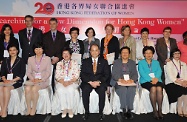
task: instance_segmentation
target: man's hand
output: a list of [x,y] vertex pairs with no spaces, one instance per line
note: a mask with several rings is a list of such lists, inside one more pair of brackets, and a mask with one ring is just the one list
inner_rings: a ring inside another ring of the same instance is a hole
[[59,60],[59,58],[57,57],[53,57],[51,62],[52,64],[56,64]]
[[169,59],[166,59],[165,61],[166,63],[172,60]]
[[94,82],[90,81],[91,82],[87,82],[94,88],[98,87],[97,86]]

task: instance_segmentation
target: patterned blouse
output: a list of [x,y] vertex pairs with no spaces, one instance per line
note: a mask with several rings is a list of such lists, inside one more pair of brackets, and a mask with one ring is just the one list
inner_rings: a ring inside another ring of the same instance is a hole
[[71,79],[75,78],[78,79],[80,74],[80,69],[79,71],[78,63],[76,61],[72,60],[66,61],[64,59],[62,60],[61,61],[57,63],[55,77],[56,80],[58,81],[65,78],[67,76]]
[[75,43],[72,41],[70,41],[70,43],[69,47],[72,49],[73,53],[81,54],[80,53],[80,46],[77,40]]

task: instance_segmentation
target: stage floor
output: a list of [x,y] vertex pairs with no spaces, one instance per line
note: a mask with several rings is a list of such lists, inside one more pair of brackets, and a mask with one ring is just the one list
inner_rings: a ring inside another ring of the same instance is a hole
[[[61,115],[54,116],[48,115],[36,115],[36,116],[32,118],[28,118],[20,115],[14,116],[9,116],[4,120],[2,121],[1,119],[0,122],[100,122],[102,122],[99,119],[98,118],[98,114],[91,114],[88,120],[87,121],[83,121],[82,116],[83,115],[77,115],[72,119],[68,118],[68,117],[63,119],[62,120]],[[103,122],[159,122],[156,120],[152,117],[152,114],[148,114],[134,115],[134,119],[132,120],[122,120],[120,115],[118,114],[116,115],[109,115],[105,116],[105,118]],[[187,118],[183,117],[180,117],[174,114],[168,114],[163,117],[165,117],[164,120],[160,120],[159,121],[168,122],[187,122]]]

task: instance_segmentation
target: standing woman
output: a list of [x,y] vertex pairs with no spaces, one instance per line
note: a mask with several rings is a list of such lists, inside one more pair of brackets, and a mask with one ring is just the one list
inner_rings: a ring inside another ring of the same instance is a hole
[[187,65],[187,31],[183,33],[183,41],[178,42],[177,44],[179,49],[180,49],[181,53],[180,60],[186,63]]
[[119,55],[119,44],[118,39],[117,37],[113,35],[114,27],[112,24],[106,24],[105,29],[106,35],[103,39],[102,37],[101,43],[101,47],[100,54],[101,57],[104,57],[104,59],[108,59],[106,57],[106,55],[114,52],[115,54],[115,59],[118,59]]
[[129,25],[124,25],[126,26],[122,26],[121,30],[121,34],[123,37],[119,39],[120,49],[125,46],[129,47],[131,52],[130,57],[128,57],[134,61],[136,61],[136,41],[134,37],[132,36],[131,35],[131,29]]
[[173,49],[178,48],[177,46],[176,39],[172,38],[170,38],[171,32],[172,31],[171,27],[165,27],[163,30],[163,35],[164,37],[157,39],[156,45],[155,48],[156,46],[156,51],[158,58],[158,60],[160,64],[162,71],[162,79],[163,83],[165,83],[165,79],[164,66],[165,65],[170,61],[170,53]]
[[95,37],[96,33],[95,35],[95,31],[92,27],[88,27],[90,28],[87,28],[85,34],[88,38],[83,41],[84,45],[84,52],[83,59],[89,58],[90,56],[89,50],[90,50],[91,45],[96,44],[100,47],[100,40],[96,38]]
[[0,39],[0,65],[2,62],[4,57],[9,57],[7,48],[9,44],[13,44],[17,46],[18,50],[19,48],[18,38],[17,40],[14,36],[14,34],[12,28],[9,24],[4,24],[2,27],[1,31],[0,34],[1,32]]
[[[163,88],[164,86],[162,82],[161,77],[162,71],[159,62],[156,60],[154,60],[152,59],[155,52],[154,48],[151,46],[145,46],[143,49],[143,54],[145,58],[146,59],[142,59],[144,60],[139,61],[138,65],[138,69],[140,76],[140,77],[139,81],[142,87],[146,89],[150,92],[150,99],[153,109],[154,118],[158,120],[159,119],[163,119],[162,110],[163,92]],[[156,105],[156,103],[158,106],[158,111]]]
[[[144,57],[142,53],[142,51],[145,46],[150,46],[155,47],[154,44],[154,42],[148,39],[149,35],[148,37],[149,33],[149,29],[147,28],[142,28],[141,31],[141,40],[139,41],[137,41],[136,46],[136,63],[138,63],[138,61],[139,61],[143,59],[144,59]],[[155,52],[154,56],[155,58],[155,54],[156,54]]]
[[[25,95],[27,107],[27,114],[25,115],[29,115],[33,116],[35,115],[37,103],[39,95],[38,91],[42,89],[48,88],[50,80],[49,78],[51,75],[51,61],[50,57],[46,56],[44,56],[43,51],[44,53],[43,44],[42,46],[41,42],[38,42],[33,45],[33,49],[35,54],[35,56],[29,57],[28,62],[28,66],[27,71],[26,73],[29,79],[25,84]],[[28,82],[32,83],[31,85],[29,84],[28,83]],[[31,107],[31,101],[32,103],[32,110]]]
[[0,82],[2,82],[6,84],[12,84],[14,85],[6,86],[0,86],[0,109],[1,107],[0,116],[3,118],[7,117],[7,109],[10,98],[10,91],[14,89],[16,89],[22,86],[23,81],[24,82],[23,78],[25,75],[26,66],[23,60],[19,56],[18,58],[19,51],[19,47],[18,49],[17,45],[9,44],[7,48],[8,51],[10,56],[5,58],[4,59],[2,63],[1,70],[1,78],[2,78]]
[[71,37],[72,38],[65,43],[65,47],[71,48],[70,49],[74,52],[72,53],[82,54],[83,57],[84,51],[84,46],[83,41],[78,39],[79,32],[79,28],[75,27],[72,27],[69,32],[69,33]]

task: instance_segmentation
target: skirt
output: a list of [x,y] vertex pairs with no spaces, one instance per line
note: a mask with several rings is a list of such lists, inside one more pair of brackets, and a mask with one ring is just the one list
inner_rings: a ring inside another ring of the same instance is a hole
[[168,95],[169,103],[172,103],[177,102],[178,98],[182,96],[183,95],[187,95],[187,88],[185,88],[181,86],[177,85],[173,83],[171,83],[165,86],[165,87],[167,95]]
[[147,82],[142,84],[141,85],[141,86],[149,91],[151,91],[149,90],[153,87],[159,87],[164,88],[164,84],[162,82],[158,82],[155,84],[150,83],[152,82]]
[[[20,80],[18,81],[11,86],[15,87],[13,88],[16,89],[22,86],[23,82],[23,80]],[[0,82],[3,82],[2,79]]]

